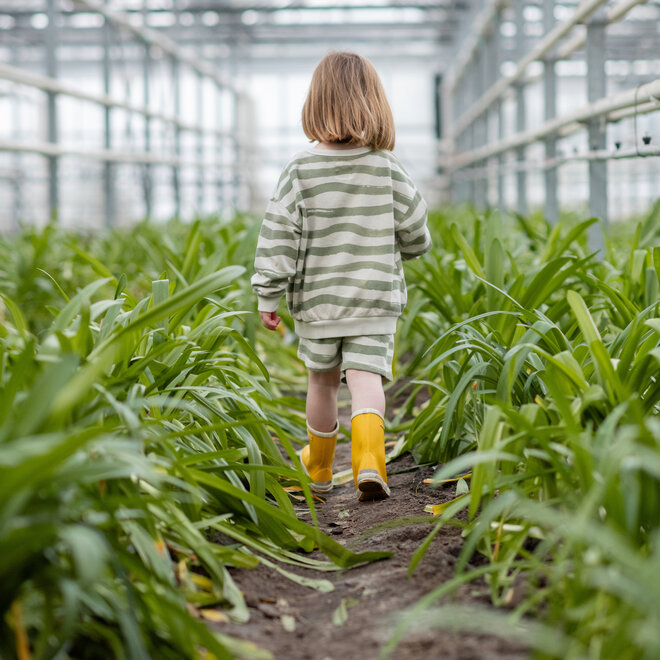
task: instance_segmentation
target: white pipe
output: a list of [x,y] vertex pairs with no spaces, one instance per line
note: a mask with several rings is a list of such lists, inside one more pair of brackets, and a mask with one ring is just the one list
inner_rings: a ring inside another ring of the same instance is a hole
[[532,50],[517,63],[514,73],[509,76],[499,78],[478,100],[473,103],[449,129],[452,135],[458,135],[490,107],[508,88],[522,78],[525,71],[532,62],[543,59],[576,25],[582,22],[608,0],[584,0],[578,6],[570,18],[560,23],[542,38]]
[[638,150],[633,148],[615,151],[609,150],[600,150],[568,155],[542,161],[515,161],[508,163],[500,164],[495,161],[490,165],[484,167],[470,168],[454,174],[453,179],[458,180],[482,179],[495,172],[538,171],[558,167],[569,162],[592,161],[614,160],[644,157],[660,157],[660,148],[643,147]]
[[579,154],[574,154],[553,159],[544,165],[546,167],[554,167],[563,163],[576,160],[593,161],[612,160],[643,157],[655,157],[660,156],[660,148],[654,148],[645,147],[638,149],[629,148],[631,149],[613,151],[609,150],[596,150]]
[[656,111],[660,108],[660,104],[656,101],[651,101],[651,102],[640,104],[636,107],[634,106],[613,112],[608,117],[608,121],[613,122],[620,121],[621,119],[630,117],[636,115],[648,114],[648,113]]
[[[657,102],[652,101],[647,103],[642,103],[637,105],[612,112],[606,115],[606,121],[609,123],[614,123],[626,118],[636,115],[641,115],[656,111],[660,108]],[[558,137],[564,138],[585,129],[583,123],[571,123],[561,128],[557,133]],[[436,146],[437,153],[444,158],[450,154],[449,143],[445,140],[438,142]]]
[[123,152],[108,150],[89,150],[63,146],[48,142],[27,142],[0,140],[0,152],[32,153],[45,156],[73,156],[108,162],[131,164],[148,164],[184,167],[184,166],[202,169],[210,168],[219,169],[235,169],[232,164],[222,164],[214,162],[201,162],[197,159],[172,158],[168,156],[144,152]]
[[93,94],[79,89],[50,77],[34,73],[2,63],[0,63],[0,78],[18,84],[38,89],[43,91],[55,93],[108,107],[118,108],[147,117],[175,125],[186,131],[195,132],[201,132],[218,137],[236,139],[235,135],[227,131],[207,130],[197,125],[185,122],[174,116],[151,110],[146,107],[132,104],[101,94]]
[[654,104],[660,97],[660,78],[636,89],[630,90],[608,97],[603,98],[568,114],[546,122],[538,127],[483,147],[454,155],[451,164],[452,169],[464,167],[476,161],[485,159],[519,147],[526,146],[552,134],[561,133],[573,124],[580,124],[591,119],[607,115],[616,111],[641,105]]

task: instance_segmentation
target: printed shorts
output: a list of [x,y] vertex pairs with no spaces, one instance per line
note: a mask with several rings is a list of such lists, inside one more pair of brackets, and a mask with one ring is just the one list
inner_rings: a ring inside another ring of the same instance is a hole
[[345,380],[345,369],[356,369],[376,373],[391,381],[393,379],[392,366],[394,347],[394,335],[372,335],[317,339],[299,338],[298,356],[310,371],[329,371],[341,363],[342,379]]

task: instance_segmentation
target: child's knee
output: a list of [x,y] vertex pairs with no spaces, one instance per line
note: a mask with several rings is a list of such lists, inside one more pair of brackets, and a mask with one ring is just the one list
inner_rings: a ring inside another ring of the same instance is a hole
[[308,371],[309,383],[310,385],[331,388],[340,388],[341,368],[339,364],[337,367],[327,371],[314,371],[310,370]]
[[378,389],[382,389],[382,376],[377,373],[354,369],[346,369],[346,380],[348,387],[351,392],[355,390],[367,389],[371,390]]

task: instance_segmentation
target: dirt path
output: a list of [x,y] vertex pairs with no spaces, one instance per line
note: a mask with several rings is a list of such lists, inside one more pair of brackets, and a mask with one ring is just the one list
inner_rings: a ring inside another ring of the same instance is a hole
[[[389,463],[388,471],[392,497],[385,501],[362,503],[357,501],[352,481],[335,488],[317,508],[321,529],[354,550],[386,550],[395,552],[393,558],[340,572],[322,573],[286,566],[287,570],[313,578],[328,578],[334,585],[333,592],[323,593],[298,585],[265,566],[252,570],[232,570],[232,576],[244,594],[251,613],[250,623],[242,625],[222,625],[221,631],[250,641],[272,652],[275,660],[341,660],[358,657],[362,660],[377,659],[392,630],[393,614],[417,602],[423,595],[452,577],[454,565],[462,545],[460,529],[447,527],[437,535],[411,578],[407,574],[410,559],[432,527],[426,522],[378,530],[368,536],[364,533],[380,524],[414,516],[424,516],[424,506],[448,500],[455,496],[455,487],[434,491],[422,481],[432,473],[431,468],[417,467],[409,455]],[[528,656],[519,646],[485,635],[457,633],[428,628],[407,636],[390,657],[396,659],[522,660]],[[457,594],[457,602],[489,604],[485,583],[472,583],[461,588]],[[350,445],[345,442],[338,445],[335,466],[336,472],[350,468]],[[345,426],[350,425],[348,409],[343,405],[339,419]],[[344,623],[338,609],[342,603],[348,606]]]

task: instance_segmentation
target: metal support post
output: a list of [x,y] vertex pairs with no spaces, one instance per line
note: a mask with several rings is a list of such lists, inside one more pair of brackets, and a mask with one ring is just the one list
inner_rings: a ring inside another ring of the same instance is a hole
[[[446,178],[449,174],[449,170],[445,165],[445,158],[448,152],[454,151],[451,147],[448,147],[448,140],[443,143],[444,151],[443,158],[441,163],[439,157],[441,144],[446,132],[446,127],[451,125],[451,107],[446,101],[443,85],[443,76],[437,72],[434,76],[434,124],[436,141],[435,146],[435,153],[434,174],[438,177],[442,177],[446,183]],[[445,182],[442,186],[441,199],[447,203],[447,194],[448,190]]]
[[[526,117],[525,84],[523,80],[518,80],[515,85],[516,111],[516,122],[515,129],[518,134],[525,132],[527,122]],[[513,4],[515,15],[516,32],[519,60],[525,56],[525,25],[524,12],[525,4],[524,0],[514,0]],[[527,174],[521,167],[516,174],[516,186],[517,190],[516,201],[516,209],[519,214],[524,215],[528,213],[527,188]],[[525,147],[521,146],[516,151],[516,159],[522,164],[525,160]]]
[[[47,75],[52,78],[56,78],[58,74],[57,55],[57,20],[58,12],[56,0],[48,0],[47,10],[48,22],[45,38]],[[49,210],[51,219],[57,218],[59,205],[59,160],[57,155],[48,156],[49,184]],[[48,91],[47,96],[47,141],[56,145],[59,141],[57,105],[57,96],[56,92]]]
[[[471,101],[469,85],[470,77],[469,67],[466,67],[466,72],[461,82],[461,114],[465,109],[469,107]],[[469,151],[471,143],[471,127],[467,125],[461,133],[461,151]],[[472,189],[471,184],[466,180],[462,180],[462,202],[470,202],[472,199]]]
[[[480,69],[478,60],[481,52],[477,50],[469,68],[470,91],[469,106],[479,98],[479,75]],[[473,149],[480,146],[478,132],[479,124],[479,120],[476,120],[470,124],[467,130],[469,137],[468,149]],[[469,202],[476,207],[480,207],[478,196],[478,182],[472,177],[469,182]]]
[[442,88],[442,82],[443,78],[441,74],[436,73],[433,80],[434,90],[434,129],[436,140],[439,141],[443,138],[444,131],[443,124],[443,111],[442,96],[441,92]]
[[[491,76],[493,81],[499,79],[502,59],[501,38],[501,32],[502,12],[498,10],[493,20],[492,47],[492,56],[491,61],[492,71]],[[500,154],[497,159],[497,206],[502,213],[506,206],[505,200],[504,183],[504,154]],[[497,100],[495,108],[497,116],[498,137],[499,141],[505,138],[504,123],[503,101],[501,97]]]
[[[476,181],[473,177],[467,180],[467,195],[466,193],[467,200],[471,205],[476,207],[477,203],[476,202],[477,186]],[[473,124],[467,128],[466,149],[468,151],[476,147],[475,132],[475,125]]]
[[234,150],[233,157],[233,167],[234,175],[233,180],[232,199],[233,213],[238,209],[240,201],[240,188],[242,176],[241,168],[242,160],[241,148],[239,141],[242,135],[241,128],[241,108],[240,97],[234,93],[232,95],[233,98],[234,128],[233,134],[239,139],[233,141]]
[[[242,136],[240,97],[236,92],[232,91],[233,111],[233,128],[232,132],[236,139],[233,142],[233,177],[231,194],[232,206],[232,213],[235,213],[238,208],[240,200],[240,189],[242,174],[240,171],[241,163],[240,141]],[[239,46],[238,42],[234,41],[231,46],[230,59],[230,71],[232,79],[239,80],[238,62],[239,54],[238,50]]]
[[[555,68],[555,60],[550,54],[544,61],[544,117],[546,121],[556,118],[557,96],[557,78]],[[553,225],[557,223],[559,218],[558,189],[558,177],[557,166],[546,168],[544,175],[545,203],[544,213],[547,219]],[[554,14],[555,0],[543,0],[543,27],[546,34],[552,30],[555,22]],[[550,135],[544,140],[546,161],[556,158],[556,144],[557,140],[555,135]]]
[[[143,103],[145,108],[150,108],[150,44],[145,41],[143,51]],[[151,218],[152,214],[152,195],[153,191],[152,168],[150,164],[145,164],[143,171],[143,186],[145,206],[145,213],[147,218]],[[149,116],[144,116],[144,149],[146,153],[151,153],[151,121]],[[146,0],[143,0],[143,6],[142,13],[145,26],[147,17]]]
[[[18,152],[12,155],[12,162],[15,173],[12,180],[13,198],[13,229],[19,229],[19,224],[22,213],[22,191],[21,156]],[[12,93],[11,97],[12,113],[12,138],[18,141],[21,141],[21,98],[19,94]],[[18,49],[14,49],[12,56],[12,64],[17,67],[21,66],[18,60]]]
[[[497,204],[500,212],[504,212],[506,208],[506,204],[504,172],[504,153],[500,153],[497,157],[497,163],[498,167],[497,174]],[[503,100],[499,99],[497,103],[498,129],[498,139],[503,140],[505,136]]]
[[[150,164],[144,164],[143,185],[146,217],[149,218],[152,216],[152,192],[153,188],[152,173],[152,168]],[[143,72],[143,102],[145,107],[148,108],[150,104],[150,48],[148,44],[144,44]],[[151,121],[149,117],[145,115],[144,120],[144,149],[146,153],[151,153]]]
[[[454,119],[461,116],[460,115],[462,108],[462,92],[461,81],[460,81],[452,87],[451,90],[453,97],[453,115]],[[459,178],[453,178],[452,186],[453,188],[453,196],[452,201],[459,204],[462,200],[461,198],[462,192],[462,185]],[[452,121],[452,137],[454,154],[462,152],[462,147],[461,134],[454,132],[454,127],[455,121]]]
[[[451,103],[452,113],[451,111],[452,119],[451,124],[448,128],[451,136],[451,143],[450,150],[452,158],[460,148],[458,137],[454,132],[454,121],[456,117],[460,117],[460,90],[456,89],[456,85],[452,85],[447,91],[451,98],[446,102]],[[460,185],[457,181],[452,168],[450,186],[451,196],[450,203],[458,203],[460,200]]]
[[[177,219],[181,219],[181,189],[180,166],[178,163],[181,157],[181,128],[178,123],[174,125],[174,156],[177,162],[172,167],[172,181],[174,197],[174,214]],[[176,55],[171,55],[171,70],[173,93],[174,116],[179,120],[181,112],[180,61]],[[179,0],[174,0],[172,8],[175,14],[177,30],[178,31],[180,24],[180,4]]]
[[[516,174],[516,209],[519,214],[523,215],[527,214],[528,209],[527,190],[527,174],[521,167]],[[521,133],[525,131],[526,127],[526,115],[525,90],[523,84],[516,84],[516,132]],[[521,163],[524,163],[526,159],[526,148],[523,146],[516,149],[516,160]]]
[[[104,191],[105,213],[105,223],[106,227],[110,227],[114,225],[116,213],[115,206],[114,167],[110,161],[104,162]],[[111,32],[111,26],[108,21],[104,19],[103,33],[104,39],[103,45],[104,49],[103,58],[103,72],[104,92],[106,96],[111,97],[111,60],[110,56]],[[111,150],[112,146],[111,125],[111,106],[107,105],[103,107],[104,113],[104,146],[106,150]]]
[[[486,35],[484,39],[484,44],[481,50],[479,83],[480,81],[480,95],[482,95],[486,89],[488,84],[490,69],[490,59],[492,55],[492,41],[490,36]],[[488,161],[484,160],[481,164],[484,170],[484,175],[480,182],[480,202],[483,209],[489,207],[489,188]],[[489,127],[490,109],[488,109],[481,118],[480,145],[484,146],[488,143],[489,133]]]
[[[179,124],[174,125],[174,152],[177,163],[172,166],[172,177],[174,193],[175,211],[175,216],[178,220],[181,216],[181,185],[180,166],[178,162],[181,156],[181,129]],[[180,117],[181,108],[180,79],[180,62],[176,57],[172,57],[171,61],[172,69],[171,73],[173,82],[174,111],[176,118]]]
[[204,158],[204,130],[203,125],[204,121],[203,102],[203,85],[204,81],[201,74],[197,74],[196,79],[196,95],[198,135],[197,136],[197,154],[199,165],[197,169],[198,179],[197,214],[203,214],[204,202],[204,188],[205,172],[202,166]]
[[[472,75],[473,83],[472,87],[473,91],[474,100],[478,99],[481,95],[483,86],[482,81],[482,76],[483,70],[482,65],[485,55],[483,47],[479,47],[475,52]],[[483,130],[484,116],[483,114],[472,123],[473,146],[478,147],[483,146]],[[473,202],[476,208],[483,209],[485,205],[484,198],[483,181],[480,179],[474,179],[473,190],[474,194],[473,198]]]
[[[605,48],[606,10],[601,7],[594,15],[587,25],[586,57],[587,65],[587,97],[590,104],[606,96]],[[595,250],[602,250],[603,246],[602,231],[608,231],[608,198],[607,161],[589,161],[589,212],[590,216],[599,218],[601,222],[590,227],[589,239],[591,248]],[[607,125],[604,117],[591,119],[588,123],[588,142],[590,151],[606,149],[606,131]]]
[[[454,119],[460,116],[460,90],[454,85],[448,90],[451,95],[452,112],[451,137],[451,146],[452,156],[453,156],[460,151],[460,143],[457,135],[454,131]],[[452,168],[451,189],[451,203],[458,203],[460,200],[460,184],[454,175],[455,173]]]
[[216,84],[214,85],[216,102],[215,115],[215,123],[218,133],[215,138],[216,146],[216,162],[217,164],[216,171],[219,178],[215,180],[217,195],[217,204],[220,211],[223,207],[224,195],[223,184],[224,186],[223,152],[223,139],[219,132],[222,127],[222,90],[220,86]]

